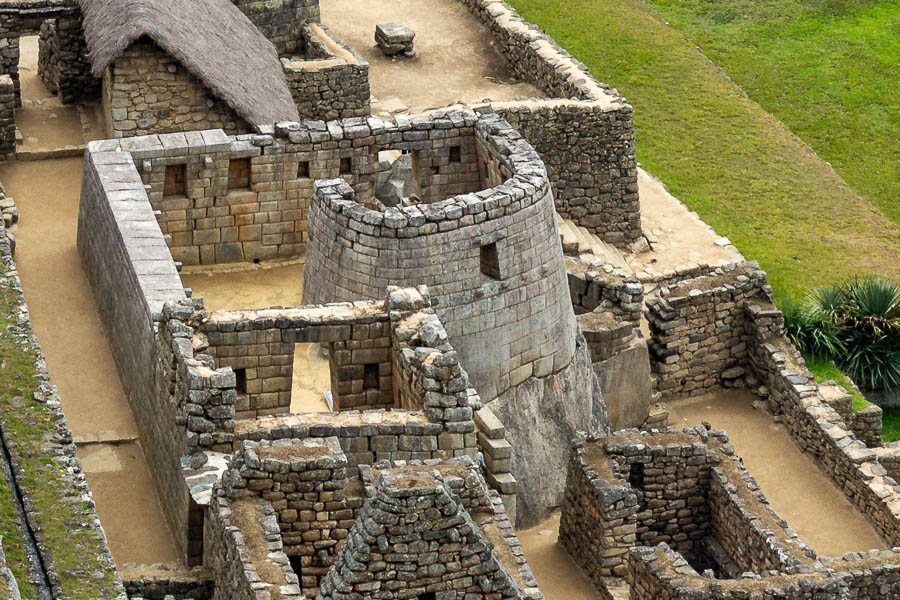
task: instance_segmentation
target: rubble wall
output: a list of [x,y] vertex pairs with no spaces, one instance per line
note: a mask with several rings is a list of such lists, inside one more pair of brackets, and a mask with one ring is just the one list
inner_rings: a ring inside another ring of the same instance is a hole
[[351,48],[333,36],[326,27],[316,24],[309,24],[302,27],[306,50],[304,60],[283,59],[286,80],[301,118],[305,119],[332,120],[355,117],[364,117],[370,115],[370,103],[369,64]]
[[0,78],[0,157],[8,158],[14,156],[16,152],[16,133],[15,110],[15,90],[13,82],[9,75],[2,75]]
[[560,103],[494,103],[493,108],[524,136],[539,154],[547,169],[558,213],[590,231],[606,242],[623,248],[640,238],[642,234],[640,217],[632,110],[629,105],[609,107],[594,103],[573,101]]
[[244,133],[250,130],[246,122],[235,113],[227,103],[212,94],[201,81],[154,43],[149,41],[138,41],[127,48],[105,72],[102,89],[102,107],[109,135],[116,138],[196,130],[221,128],[231,134]]
[[750,263],[728,271],[686,281],[674,287],[661,288],[657,296],[647,301],[647,318],[650,329],[651,366],[656,377],[658,390],[665,396],[679,396],[736,385],[741,382],[747,360],[747,332],[745,326],[744,305],[753,298],[770,299],[770,289],[767,284],[765,274]]
[[501,0],[460,0],[488,29],[496,39],[498,48],[518,77],[535,85],[550,97],[567,100],[534,100],[522,103],[493,103],[493,107],[529,140],[546,164],[559,213],[595,233],[608,243],[624,246],[640,238],[641,234],[632,110],[617,93],[593,78],[587,68],[536,26],[526,22],[514,9]]
[[318,23],[320,19],[319,0],[232,0],[274,46],[280,55],[291,54],[302,50],[301,30],[305,23]]
[[702,577],[679,555],[663,543],[655,548],[641,547],[630,550],[628,579],[632,600],[674,600],[688,597],[697,600],[735,600],[757,597],[770,597],[788,600],[886,600],[900,595],[900,553],[891,550],[881,551],[860,555],[853,553],[840,560],[825,560],[823,565],[800,574],[782,574],[735,580],[711,580]]

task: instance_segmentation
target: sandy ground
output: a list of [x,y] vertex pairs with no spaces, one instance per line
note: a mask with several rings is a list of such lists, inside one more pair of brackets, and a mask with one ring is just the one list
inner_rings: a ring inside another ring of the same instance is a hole
[[[121,564],[130,562],[167,563],[177,562],[177,553],[158,502],[137,437],[138,432],[112,358],[103,326],[76,247],[78,203],[81,186],[82,162],[81,158],[27,162],[12,161],[0,166],[0,178],[8,195],[15,199],[20,215],[17,240],[17,262],[34,328],[44,352],[52,382],[59,387],[63,409],[74,437],[89,440],[131,440],[121,444],[80,444],[79,452],[113,556]],[[51,128],[53,143],[64,140],[83,144],[81,120],[59,118],[45,120],[44,125]],[[25,77],[26,55],[23,51],[23,99],[27,101],[46,91],[37,79]]]
[[156,501],[156,492],[140,447],[136,442],[118,445],[106,444],[91,444],[78,447],[78,455],[82,462],[112,554],[119,565],[130,564],[178,563],[176,548],[162,520],[162,513]]
[[810,456],[801,452],[783,426],[777,423],[764,411],[753,408],[752,404],[756,397],[746,390],[713,394],[669,403],[670,424],[677,426],[692,426],[706,420],[715,428],[726,429],[734,446],[752,475],[756,478],[773,509],[821,556],[840,556],[845,553],[886,547],[862,514],[851,505],[844,495],[819,469]]
[[676,198],[669,193],[660,181],[639,168],[639,189],[643,230],[658,240],[660,250],[636,255],[629,260],[629,265],[640,278],[693,263],[702,263],[717,265],[743,260],[735,247],[716,234],[714,230],[688,209]]
[[44,150],[85,144],[85,138],[98,139],[103,137],[98,105],[80,106],[65,106],[54,96],[47,91],[37,73],[38,49],[38,36],[28,36],[20,39],[20,78],[23,101],[23,107],[16,110],[16,122],[25,141],[18,149],[25,151]]
[[541,524],[531,529],[518,531],[517,535],[521,543],[527,559],[542,592],[547,600],[600,600],[601,597],[589,580],[557,541],[561,514],[557,511]]
[[319,344],[296,344],[294,357],[290,413],[330,412],[324,397],[325,392],[331,390],[330,367],[327,357],[321,356]]
[[[514,80],[505,60],[493,46],[492,35],[456,0],[369,0],[362,2],[355,0],[321,0],[322,23],[369,61],[371,91],[383,108],[407,106],[412,113],[461,101],[473,103],[489,99],[496,101],[511,100],[521,97],[544,97],[535,86]],[[414,43],[417,57],[388,59],[375,47],[374,36],[376,24],[393,21],[408,26],[416,32]]]
[[210,268],[192,267],[185,267],[180,275],[184,286],[192,289],[194,297],[203,297],[207,310],[253,309],[274,306],[297,306],[302,303],[303,262],[293,262],[288,264],[264,263],[258,265],[246,264]]
[[[203,296],[207,310],[249,309],[276,306],[298,306],[302,304],[303,262],[294,262],[287,264],[276,263],[248,264],[210,268],[188,267],[181,274],[183,285],[191,288],[195,297]],[[311,412],[325,412],[329,410],[324,398],[324,393],[331,389],[330,370],[327,358],[320,356],[318,344],[297,344],[295,351],[290,411],[294,413]]]

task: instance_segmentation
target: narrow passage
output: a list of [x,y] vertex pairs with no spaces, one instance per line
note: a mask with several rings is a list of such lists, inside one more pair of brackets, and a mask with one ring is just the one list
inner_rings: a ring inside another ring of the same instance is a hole
[[758,398],[746,389],[711,394],[669,403],[670,424],[681,427],[696,425],[704,421],[727,431],[737,453],[756,480],[775,511],[821,556],[838,557],[848,552],[887,547],[867,520],[819,468],[810,455],[801,452],[786,429],[765,412],[754,408],[752,403]]

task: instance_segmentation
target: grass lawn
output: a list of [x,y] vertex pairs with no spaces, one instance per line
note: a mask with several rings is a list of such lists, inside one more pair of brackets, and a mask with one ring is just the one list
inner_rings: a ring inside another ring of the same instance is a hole
[[883,411],[883,432],[882,436],[885,443],[887,443],[900,440],[900,408],[885,408]]
[[900,161],[896,156],[900,130],[900,0],[708,0],[648,0],[649,4],[696,45],[756,101],[782,121],[834,167],[853,188],[895,222],[900,222]]
[[866,400],[864,395],[853,387],[851,381],[835,364],[830,361],[808,357],[804,357],[808,369],[813,373],[815,380],[819,383],[830,380],[833,380],[853,396],[853,411],[859,411],[873,404]]
[[634,107],[638,159],[667,184],[671,191],[721,234],[729,237],[748,258],[759,259],[779,297],[800,295],[810,288],[863,272],[874,272],[900,280],[900,262],[896,257],[900,228],[851,189],[844,180],[805,144],[743,93],[680,33],[665,24],[651,8],[636,0],[509,0],[527,20],[537,23],[587,66],[598,79],[618,88]]

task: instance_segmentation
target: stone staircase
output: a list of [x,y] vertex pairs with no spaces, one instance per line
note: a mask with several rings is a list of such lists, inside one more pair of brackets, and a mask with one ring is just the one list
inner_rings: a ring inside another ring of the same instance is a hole
[[557,213],[557,222],[564,253],[571,256],[582,256],[586,254],[602,259],[605,263],[617,268],[630,272],[628,264],[622,251],[603,241],[584,227],[578,225],[571,220],[563,218]]

